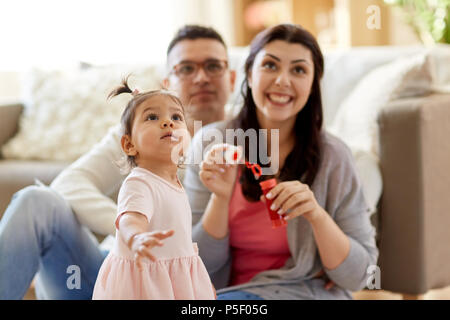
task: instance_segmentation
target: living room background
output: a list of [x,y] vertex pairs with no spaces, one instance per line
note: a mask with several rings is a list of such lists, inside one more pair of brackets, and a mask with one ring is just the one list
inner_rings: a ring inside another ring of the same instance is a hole
[[[229,67],[237,71],[236,87],[225,107],[227,115],[235,115],[242,106],[240,86],[245,76],[242,67],[248,54],[248,45],[255,34],[266,27],[283,22],[300,23],[317,38],[324,54],[325,71],[321,83],[324,129],[340,138],[350,147],[378,235],[380,254],[378,266],[381,273],[381,288],[404,298],[416,298],[430,290],[447,288],[446,298],[450,297],[450,260],[449,233],[450,145],[447,138],[450,134],[450,44],[428,42],[426,36],[405,23],[405,9],[394,5],[415,4],[434,6],[444,5],[426,16],[436,30],[449,21],[450,0],[165,0],[95,1],[79,0],[0,0],[0,206],[0,219],[15,192],[38,181],[48,185],[66,167],[89,150],[118,122],[128,97],[124,96],[106,101],[107,95],[125,75],[132,73],[131,86],[145,91],[159,87],[166,70],[165,55],[168,42],[179,27],[187,23],[209,25],[221,33],[229,47]],[[112,187],[106,196],[114,200],[116,196]]]
[[[198,23],[212,26],[219,31],[230,46],[246,46],[254,35],[262,28],[281,22],[290,22],[302,24],[316,36],[324,51],[344,47],[367,45],[407,45],[419,43],[419,39],[405,22],[398,8],[389,7],[381,0],[316,0],[312,1],[294,0],[188,0],[145,1],[141,0],[120,1],[95,0],[68,1],[46,0],[37,1],[23,0],[0,0],[0,35],[2,50],[0,62],[0,102],[19,100],[21,92],[21,73],[32,67],[47,68],[51,69],[83,62],[98,65],[129,62],[153,63],[164,61],[165,50],[171,37],[180,26],[187,23]],[[372,14],[371,7],[379,8],[380,29],[369,29],[365,24]]]

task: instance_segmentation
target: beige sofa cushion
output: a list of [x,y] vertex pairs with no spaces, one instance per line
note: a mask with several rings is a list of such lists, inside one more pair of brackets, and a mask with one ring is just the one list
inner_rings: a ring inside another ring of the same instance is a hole
[[29,161],[7,160],[2,160],[0,163],[0,219],[11,199],[12,195],[17,191],[27,186],[32,184],[37,180],[38,180],[45,184],[49,184],[56,176],[60,171],[69,164],[65,162],[45,161],[47,162],[39,161]]

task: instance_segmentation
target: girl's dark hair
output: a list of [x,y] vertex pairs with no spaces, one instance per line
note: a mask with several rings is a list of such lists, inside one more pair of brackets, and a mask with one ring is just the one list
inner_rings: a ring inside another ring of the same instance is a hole
[[[256,130],[260,129],[256,114],[256,106],[252,96],[251,89],[248,84],[248,79],[257,54],[267,44],[276,40],[281,40],[291,43],[298,43],[310,50],[314,65],[314,77],[309,98],[304,107],[297,115],[294,130],[296,138],[294,148],[287,157],[278,177],[278,181],[299,180],[311,186],[315,178],[319,168],[321,156],[321,131],[323,119],[320,85],[320,80],[323,74],[324,67],[323,56],[316,40],[309,32],[299,25],[287,24],[280,24],[260,32],[251,43],[249,55],[245,63],[245,69],[246,77],[242,84],[241,91],[244,100],[243,107],[237,117],[232,121],[231,126],[236,129],[241,128],[245,130],[252,128]],[[240,182],[244,196],[250,201],[258,201],[262,193],[257,180],[248,168],[242,167]],[[249,155],[249,146],[246,140],[245,145],[245,154]],[[260,146],[258,142],[254,148]],[[272,177],[262,176],[267,179]]]
[[[131,136],[133,121],[134,123],[136,109],[140,104],[152,96],[161,95],[169,97],[171,99],[182,108],[184,113],[184,108],[181,101],[176,94],[164,89],[153,90],[140,93],[132,91],[128,84],[128,78],[131,76],[129,75],[122,80],[122,84],[109,93],[107,98],[109,99],[123,93],[129,93],[133,95],[133,98],[129,101],[124,110],[121,116],[122,134]],[[135,167],[136,165],[135,157],[127,155],[127,162],[130,167]]]

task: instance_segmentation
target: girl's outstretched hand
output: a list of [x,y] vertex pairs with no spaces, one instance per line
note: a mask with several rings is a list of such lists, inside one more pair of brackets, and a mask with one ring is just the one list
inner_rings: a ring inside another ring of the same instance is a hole
[[136,263],[139,269],[142,270],[141,260],[147,258],[153,261],[157,261],[156,257],[151,254],[151,249],[156,246],[162,246],[163,244],[162,240],[168,238],[174,234],[174,230],[165,230],[167,231],[162,231],[144,232],[136,234],[131,240],[130,247],[131,250],[134,254]]

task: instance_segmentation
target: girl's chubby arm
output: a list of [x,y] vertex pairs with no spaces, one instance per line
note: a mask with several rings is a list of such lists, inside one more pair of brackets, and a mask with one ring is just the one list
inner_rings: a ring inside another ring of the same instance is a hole
[[138,268],[142,269],[141,259],[147,258],[153,261],[157,261],[156,257],[151,254],[151,249],[156,246],[162,246],[163,244],[162,240],[174,235],[174,230],[156,231],[148,231],[148,223],[147,219],[143,214],[136,212],[126,212],[122,214],[118,223],[119,230],[118,231],[120,235],[131,251],[133,252]]

